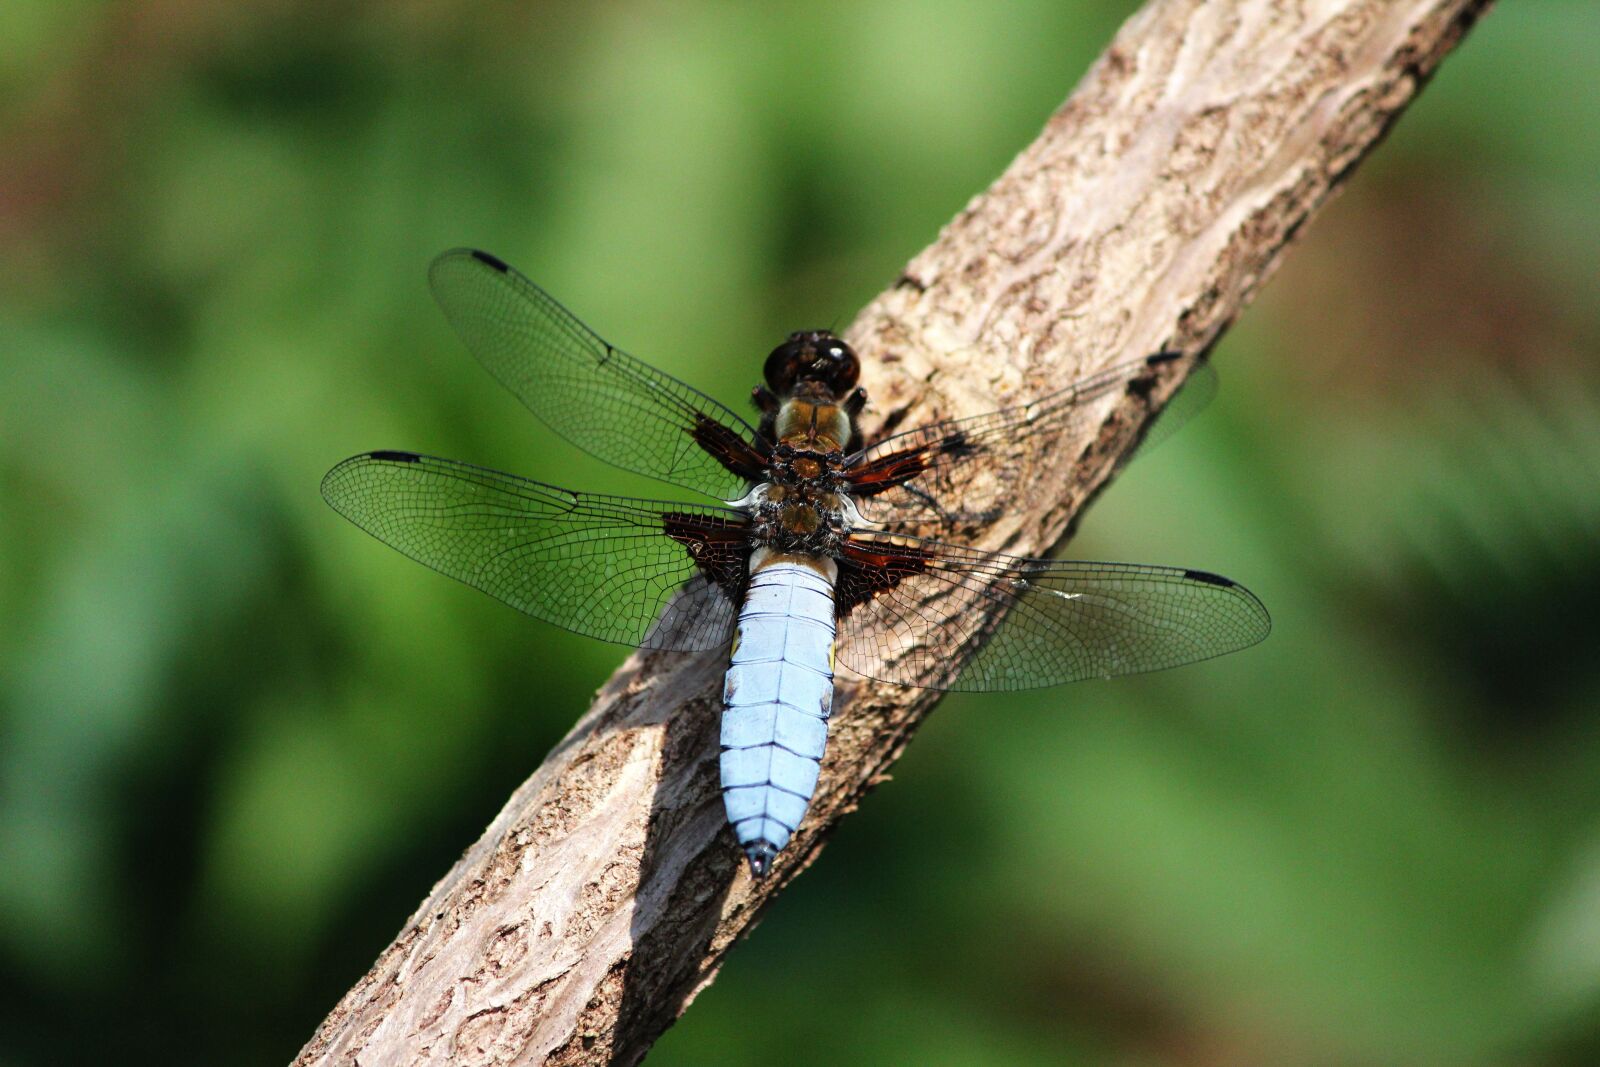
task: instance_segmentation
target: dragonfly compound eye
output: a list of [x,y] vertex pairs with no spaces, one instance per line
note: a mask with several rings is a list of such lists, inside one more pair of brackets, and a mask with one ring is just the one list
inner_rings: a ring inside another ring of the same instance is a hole
[[826,383],[836,396],[840,396],[855,386],[859,378],[860,370],[859,360],[849,345],[839,339],[828,336],[817,347],[817,356],[813,365],[813,376]]
[[860,371],[859,360],[849,345],[826,330],[796,332],[770,354],[765,365],[765,375],[769,388],[781,394],[791,391],[798,381],[821,383],[833,396],[841,396],[856,384]]
[[764,375],[768,388],[780,396],[785,396],[790,392],[801,375],[802,368],[808,361],[802,334],[795,334],[769,354],[764,367]]

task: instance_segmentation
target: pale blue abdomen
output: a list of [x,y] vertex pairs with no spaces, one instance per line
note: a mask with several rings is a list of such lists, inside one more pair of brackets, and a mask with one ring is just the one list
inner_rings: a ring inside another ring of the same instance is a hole
[[832,561],[768,561],[757,555],[740,615],[731,666],[726,676],[721,737],[721,780],[727,815],[757,877],[765,874],[773,856],[787,844],[803,817],[814,792],[824,748],[833,692],[832,648],[835,634]]

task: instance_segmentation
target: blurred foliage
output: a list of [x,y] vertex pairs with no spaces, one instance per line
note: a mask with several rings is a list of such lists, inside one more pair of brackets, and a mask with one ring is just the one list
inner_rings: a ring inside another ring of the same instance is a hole
[[[207,1063],[284,1063],[582,708],[623,652],[556,632],[412,564],[340,522],[315,492],[327,466],[368,447],[417,448],[582,487],[641,490],[544,433],[467,358],[424,293],[423,268],[438,249],[478,244],[520,266],[622,345],[737,404],[773,338],[801,325],[842,323],[1023,146],[1134,5],[1130,2],[986,4],[642,5],[49,3],[15,0],[0,45],[0,985],[0,1064],[167,1062],[174,1037]],[[1275,611],[1276,634],[1252,652],[1164,675],[1014,697],[949,699],[899,767],[656,1049],[652,1063],[1588,1064],[1600,1061],[1600,370],[1600,198],[1600,12],[1590,0],[1503,4],[1473,34],[1216,353],[1227,388],[1207,416],[1133,468],[1087,518],[1073,555],[1200,565],[1246,581]]]

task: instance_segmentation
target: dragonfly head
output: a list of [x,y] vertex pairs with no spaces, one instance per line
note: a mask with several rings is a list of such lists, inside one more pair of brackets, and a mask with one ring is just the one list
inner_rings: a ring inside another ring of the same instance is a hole
[[833,399],[842,398],[858,382],[860,371],[859,359],[848,344],[827,330],[796,332],[771,352],[765,364],[764,374],[769,390],[781,397],[792,395],[801,383],[814,383],[820,386]]

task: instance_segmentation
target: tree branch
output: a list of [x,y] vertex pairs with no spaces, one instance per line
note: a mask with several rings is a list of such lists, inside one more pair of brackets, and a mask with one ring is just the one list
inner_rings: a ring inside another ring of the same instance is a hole
[[[877,420],[913,424],[1024,401],[1112,363],[1172,347],[1194,356],[1209,349],[1274,268],[1288,242],[1388,129],[1489,0],[1154,0],[1132,18],[1033,144],[865,309],[847,335],[861,354]],[[716,781],[722,654],[636,653],[616,673],[581,720],[434,890],[369,972],[335,1008],[297,1058],[297,1064],[635,1063],[714,975],[731,946],[795,874],[814,859],[832,827],[885,773],[937,699],[937,693],[842,679],[822,779],[808,818],[765,882],[751,882],[725,823]],[[1109,397],[1098,432],[1039,456],[1034,478],[1012,487],[1020,510],[977,532],[975,544],[1032,556],[1050,551],[1131,448],[1150,413],[1178,384],[1180,369],[1149,398]]]

